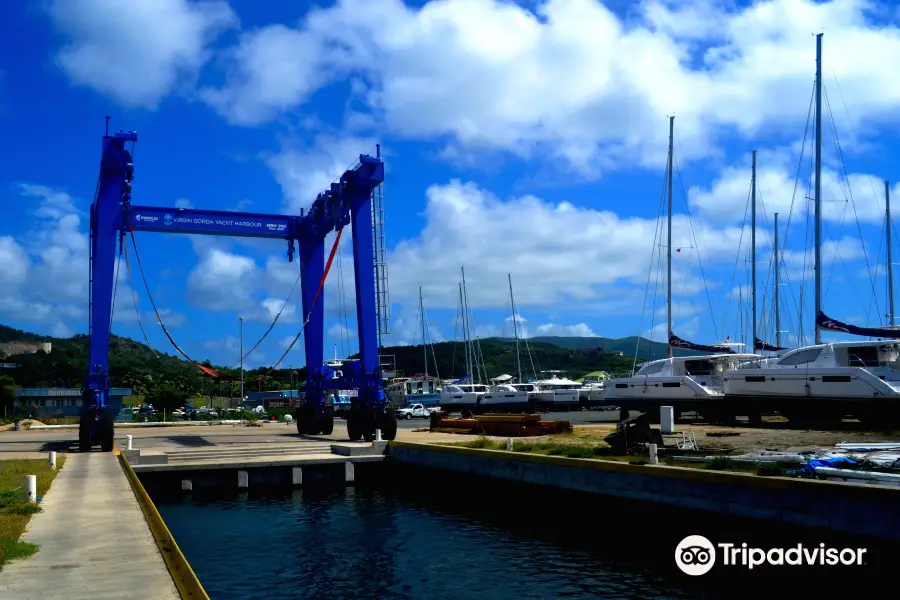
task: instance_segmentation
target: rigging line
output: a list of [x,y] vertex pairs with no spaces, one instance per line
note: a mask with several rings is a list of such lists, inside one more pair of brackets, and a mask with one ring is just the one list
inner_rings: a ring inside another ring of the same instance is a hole
[[[829,263],[830,270],[823,295],[823,305],[826,301],[834,275],[834,265],[840,258],[842,266],[847,267],[839,253],[839,245],[840,241],[837,237],[832,235],[827,223],[823,221],[823,229],[825,233],[834,243],[835,247],[830,264]],[[841,218],[838,225],[838,231],[841,231],[846,217],[847,207],[846,202],[841,213]],[[855,291],[855,284],[852,286]],[[851,281],[854,279],[851,275]]]
[[[260,345],[274,328],[283,312],[287,306],[296,288],[302,277],[305,268],[301,263],[301,269],[285,301],[272,322],[262,336],[251,348],[247,353],[228,368],[229,370],[233,369],[248,358]],[[299,264],[301,261],[297,260]]]
[[[345,292],[346,286],[344,280],[343,260],[342,259],[343,253],[339,250],[337,255],[338,269],[339,321],[341,328],[341,335],[340,337],[341,349],[343,356],[349,356],[351,350],[349,338],[349,323],[347,315],[346,298]],[[346,349],[345,346],[345,339],[346,341]]]
[[[485,381],[487,381],[487,376],[486,371],[484,368],[483,359],[479,358],[481,356],[480,349],[480,341],[477,335],[473,347],[475,354],[475,370],[479,379],[483,373],[485,377]],[[467,286],[463,286],[463,291],[465,303],[467,308],[470,306],[470,299]],[[470,329],[474,329],[476,327],[474,315],[467,314],[467,318],[471,321],[471,325]]]
[[121,237],[119,246],[120,248],[119,255],[116,261],[113,295],[111,305],[109,326],[111,332],[115,310],[117,291],[117,287],[119,279],[120,267],[123,248],[123,241]]
[[[632,375],[636,368],[637,359],[640,349],[640,342],[642,333],[647,301],[649,294],[649,285],[653,270],[654,258],[658,252],[657,249],[657,242],[661,228],[661,209],[664,200],[666,187],[665,177],[660,199],[660,207],[658,214],[654,231],[654,236],[651,248],[651,257],[648,267],[648,271],[647,282],[645,286],[645,292],[642,307],[641,319],[638,332],[632,370]],[[653,311],[651,314],[651,332],[653,325],[653,320],[652,316],[655,315],[655,300],[656,296],[654,294],[654,300]],[[668,165],[665,170],[668,171]],[[650,348],[648,344],[648,353]]]
[[[528,342],[528,337],[525,332],[523,327],[523,338],[531,366],[533,375],[537,380],[537,371],[535,368],[535,360]],[[519,315],[517,304],[515,298],[514,292],[511,292],[511,303],[514,316],[515,315]]]
[[[879,246],[877,255],[879,262],[882,256],[881,252],[884,245],[885,231],[885,224],[883,222],[879,237]],[[869,305],[866,311],[866,322],[869,323],[871,318],[871,314],[873,299],[874,298],[870,297]],[[880,314],[877,322],[880,323],[881,321],[881,316]],[[876,270],[876,276],[877,274],[877,268]],[[889,322],[888,325],[892,325]]]
[[327,261],[315,295],[310,307],[309,314],[307,314],[304,322],[297,334],[282,356],[279,359],[271,368],[268,373],[269,375],[276,370],[284,359],[292,349],[303,333],[312,316],[312,313],[321,295],[326,280],[334,259],[340,241],[343,228],[337,230],[336,238]]
[[166,328],[153,299],[149,289],[149,285],[142,267],[142,263],[139,256],[139,252],[137,246],[133,230],[129,225],[129,232],[134,250],[140,273],[150,302],[156,315],[158,322],[167,338],[176,350],[187,360],[199,368],[204,372],[214,377],[225,377],[225,375],[211,368],[202,365],[188,356],[176,343]]
[[[733,268],[731,283],[729,287],[729,294],[733,294],[735,280],[737,273],[737,269],[743,245],[743,235],[746,228],[747,220],[751,199],[752,190],[748,188],[747,199],[745,203],[745,213],[743,218],[737,251]],[[727,332],[727,325],[730,312],[730,303],[726,303],[726,308],[725,319],[723,325],[723,331]],[[742,309],[739,299],[738,304],[738,312]]]
[[[832,261],[832,265],[839,258],[851,280],[854,278],[848,266],[839,253],[839,246],[835,243],[835,250]],[[866,309],[865,304],[861,297],[857,288],[852,284],[851,287],[860,303],[860,306],[864,309]],[[830,286],[831,278],[833,275],[833,270],[829,277],[829,288]],[[826,233],[829,233],[827,226],[825,226]],[[867,325],[868,327],[868,320]]]
[[[815,80],[812,87],[808,109],[807,121],[805,127],[803,140],[801,144],[801,149],[796,172],[790,208],[785,226],[785,234],[781,246],[779,258],[779,263],[783,265],[784,248],[787,248],[788,238],[790,234],[793,212],[796,202],[796,196],[797,190],[800,180],[800,175],[803,164],[804,154],[806,146],[806,142],[809,136],[810,122],[813,112],[815,93]],[[802,304],[802,297],[799,306],[797,297],[794,292],[792,284],[789,287],[794,304],[798,311],[798,315]]]
[[[769,285],[771,276],[773,271],[773,262],[770,255],[765,276],[762,294],[762,310],[761,312],[762,330],[768,337],[769,315],[766,310],[767,302],[769,298]],[[774,241],[772,232],[772,228],[769,224],[764,197],[761,188],[757,180],[757,196],[759,204],[761,208],[764,229],[771,245],[774,247]]]
[[[685,203],[686,212],[688,217],[688,222],[694,242],[698,249],[698,263],[700,267],[701,277],[703,278],[704,286],[715,334],[717,337],[719,332],[717,326],[714,312],[705,275],[699,250],[699,244],[693,226],[693,222],[683,180],[677,158],[673,157],[675,165],[675,169],[678,176],[680,185]],[[699,222],[697,227],[701,229],[701,234],[703,233],[702,226]],[[709,256],[708,245],[706,249]]]
[[874,278],[868,259],[868,255],[865,244],[859,219],[851,189],[849,180],[849,176],[843,154],[841,145],[839,141],[836,126],[825,86],[823,86],[823,89],[829,114],[831,116],[832,128],[846,182],[847,182],[847,191],[856,222],[861,244],[863,248],[864,259],[869,277],[872,290],[872,294],[876,296],[875,303],[876,309],[880,312]]
[[[457,331],[460,326],[461,322],[461,318],[458,313],[454,316],[459,318],[454,318],[454,326],[452,340],[457,341]],[[455,377],[455,362],[457,347],[457,343],[452,343],[451,368],[451,373],[454,373],[453,377]]]
[[[832,72],[839,94],[842,103],[848,118],[850,125],[851,132],[854,136],[854,138],[858,137],[855,125],[844,96],[842,92],[842,88],[833,66],[831,65]],[[873,178],[870,173],[867,178],[870,184],[873,195],[873,199],[877,207],[881,208],[879,204],[880,199],[874,187]]]
[[133,303],[139,326],[145,342],[157,359],[159,355],[151,344],[144,328],[140,313],[136,294],[133,283],[127,244],[123,244],[126,264],[126,271],[129,282]]
[[[435,376],[438,381],[440,380],[440,376],[438,366],[437,356],[434,347],[434,341],[430,331],[430,327],[428,323],[427,316],[424,310],[424,305],[423,308],[423,319],[425,326],[425,331],[427,332],[428,338],[431,342],[432,353],[435,369]],[[427,352],[427,345],[426,347],[426,354]]]

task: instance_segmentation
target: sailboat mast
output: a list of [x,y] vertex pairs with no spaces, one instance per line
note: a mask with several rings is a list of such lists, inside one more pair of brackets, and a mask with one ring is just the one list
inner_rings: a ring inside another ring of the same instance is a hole
[[779,265],[779,237],[778,220],[779,212],[774,213],[774,278],[774,296],[775,312],[776,346],[781,348],[781,335],[780,314],[779,291],[780,280]]
[[471,333],[469,321],[468,298],[464,270],[464,266],[461,266],[461,270],[462,280],[461,285],[463,301],[464,320],[466,324],[467,338],[467,343],[470,347],[469,355],[470,357],[470,362],[469,371],[473,378],[473,384],[476,378],[480,381],[480,373],[476,375],[472,370],[473,368],[477,369],[477,357],[475,353],[475,348],[474,343],[471,338]]
[[887,267],[888,301],[889,319],[888,326],[894,326],[894,309],[893,284],[892,261],[891,236],[890,191],[890,182],[886,180],[884,183],[885,189],[886,213],[886,225]]
[[471,376],[470,349],[469,347],[468,332],[465,311],[465,306],[463,298],[463,291],[462,284],[460,281],[459,286],[460,308],[461,323],[464,341],[465,359],[466,367],[466,375]]
[[424,305],[422,295],[422,288],[420,285],[419,290],[419,304],[421,319],[421,325],[423,340],[424,375],[423,389],[425,389],[427,394],[428,378],[428,367],[427,344],[425,321]]
[[757,190],[756,173],[756,157],[757,151],[753,149],[752,155],[751,196],[751,268],[752,320],[752,340],[754,351],[756,350],[757,328],[757,292],[756,261],[756,194]]
[[521,377],[521,367],[519,343],[517,328],[517,319],[518,317],[516,309],[511,280],[511,274],[508,274],[508,278],[509,284],[511,305],[513,314],[513,324],[516,349],[516,358],[517,380],[518,384],[522,382]]
[[667,171],[668,177],[667,185],[668,187],[668,207],[667,230],[667,355],[670,359],[673,355],[670,337],[673,333],[672,316],[672,223],[673,203],[672,199],[673,177],[673,148],[674,116],[670,117],[668,159]]
[[815,126],[816,130],[815,141],[815,180],[814,184],[815,230],[815,344],[822,344],[821,332],[818,323],[818,316],[822,311],[821,299],[822,287],[821,274],[822,270],[821,259],[821,148],[822,144],[821,125],[822,91],[822,33],[816,35],[816,84],[815,91],[816,113]]

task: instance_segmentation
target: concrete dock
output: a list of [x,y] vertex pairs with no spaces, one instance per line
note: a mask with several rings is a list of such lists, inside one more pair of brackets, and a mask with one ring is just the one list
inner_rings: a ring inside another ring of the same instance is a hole
[[43,501],[43,512],[33,515],[22,540],[39,545],[39,552],[34,556],[7,564],[0,573],[0,597],[21,600],[101,600],[126,598],[136,600],[176,600],[180,597],[129,483],[114,453],[93,452],[88,454],[70,454]]

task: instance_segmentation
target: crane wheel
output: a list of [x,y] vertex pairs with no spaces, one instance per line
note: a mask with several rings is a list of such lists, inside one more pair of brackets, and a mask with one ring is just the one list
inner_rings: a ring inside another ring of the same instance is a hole
[[387,411],[378,415],[378,428],[381,429],[382,438],[390,442],[396,438],[398,426],[397,414],[392,411]]
[[110,416],[105,415],[101,418],[100,425],[100,440],[101,450],[104,452],[109,452],[113,451],[114,443],[114,424],[113,420]]
[[301,407],[297,412],[295,417],[296,423],[297,432],[299,435],[303,435],[307,433],[306,412],[305,407]]
[[92,448],[91,431],[91,424],[86,416],[82,416],[79,428],[79,452],[84,452],[82,453],[90,452]]
[[351,441],[357,441],[361,439],[363,435],[362,419],[359,410],[352,408],[347,413],[346,419],[348,436]]
[[332,435],[334,428],[334,406],[324,406],[320,430],[322,435]]

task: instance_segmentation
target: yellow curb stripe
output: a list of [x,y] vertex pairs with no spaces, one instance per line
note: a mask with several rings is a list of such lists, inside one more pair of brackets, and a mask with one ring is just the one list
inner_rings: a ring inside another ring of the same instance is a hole
[[130,483],[150,529],[182,600],[209,600],[209,597],[163,520],[157,509],[130,465],[117,446],[114,446],[114,450]]

